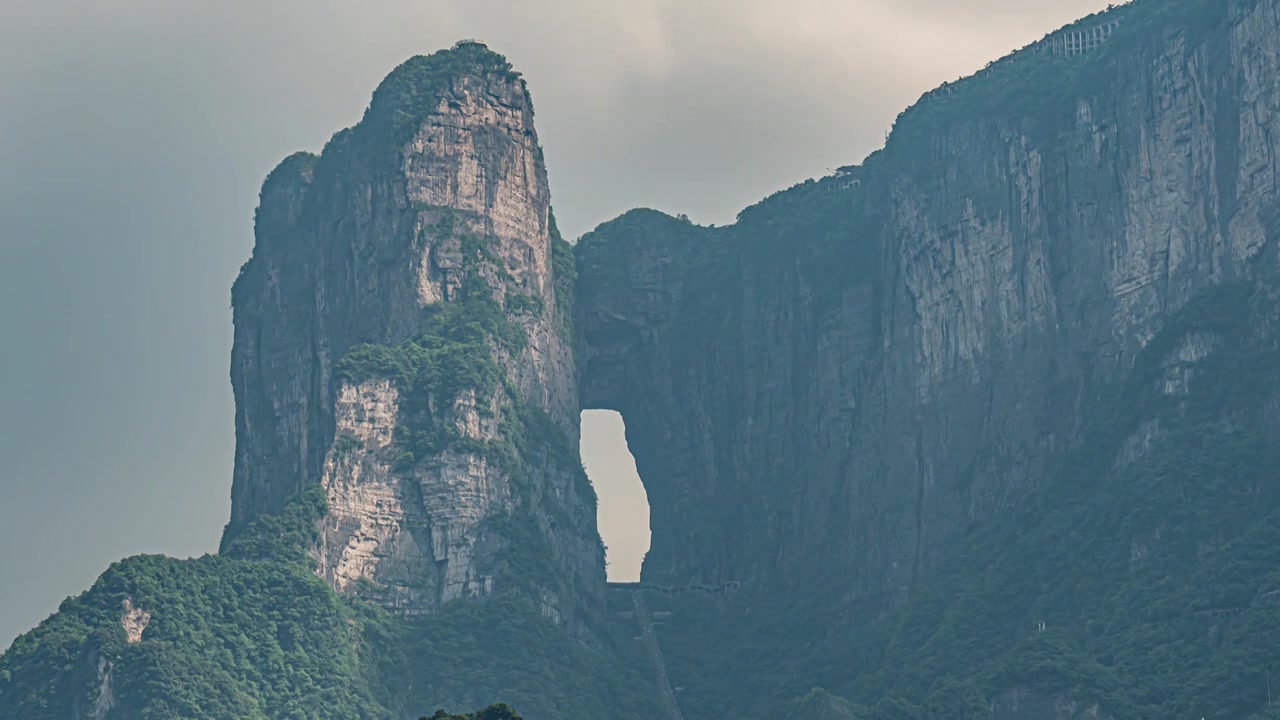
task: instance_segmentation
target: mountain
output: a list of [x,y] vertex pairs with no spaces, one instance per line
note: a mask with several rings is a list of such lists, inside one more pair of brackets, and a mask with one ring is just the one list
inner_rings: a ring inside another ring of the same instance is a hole
[[474,42],[451,49],[405,62],[382,81],[359,125],[336,134],[319,156],[300,153],[286,159],[265,179],[255,220],[255,248],[232,288],[235,334],[230,373],[236,401],[236,453],[231,514],[218,555],[185,561],[151,557],[125,559],[36,630],[18,639],[0,661],[0,718],[411,718],[432,707],[480,707],[496,700],[510,701],[531,717],[648,717],[657,702],[649,673],[635,671],[604,623],[605,570],[592,490],[577,455],[579,417],[571,322],[573,255],[556,230],[526,84],[503,57]]
[[339,592],[365,585],[358,593],[405,612],[429,612],[454,599],[484,595],[528,570],[513,553],[545,552],[553,567],[528,580],[550,616],[569,616],[603,589],[602,551],[594,520],[594,495],[577,459],[578,417],[567,286],[557,289],[556,256],[569,268],[569,249],[554,230],[548,187],[528,92],[505,59],[477,43],[403,64],[379,86],[360,125],[336,135],[318,158],[300,154],[287,159],[266,179],[256,220],[256,248],[231,290],[236,328],[231,373],[236,400],[237,443],[231,514],[223,546],[255,518],[278,512],[291,496],[319,480],[329,503],[317,557],[321,575]]
[[663,645],[687,715],[777,706],[817,684],[868,704],[893,695],[923,706],[939,682],[973,682],[996,717],[1244,717],[1266,706],[1279,620],[1272,546],[1280,466],[1273,441],[1280,415],[1276,346],[1276,112],[1277,2],[1139,2],[1082,20],[954,85],[931,92],[899,117],[886,147],[861,164],[787,190],[743,211],[731,228],[701,228],[652,211],[635,211],[600,227],[577,243],[584,406],[618,409],[651,503],[653,542],[643,576],[668,583],[741,581],[740,600],[708,616],[676,621]]
[[[1280,111],[1280,0],[1138,0],[1076,22],[962,80],[931,91],[900,116],[885,147],[860,163],[772,195],[718,229],[650,210],[632,210],[570,244],[558,237],[525,85],[504,59],[475,42],[405,63],[378,88],[361,124],[334,137],[320,156],[293,155],[264,182],[254,252],[233,288],[237,441],[232,514],[219,555],[187,561],[137,557],[118,564],[0,658],[0,717],[410,717],[426,708],[510,702],[528,716],[997,719],[1278,718],[1280,671],[1280,254],[1280,165],[1273,144]],[[575,453],[581,409],[618,410],[650,502],[652,545],[637,585],[606,584],[592,492]]]

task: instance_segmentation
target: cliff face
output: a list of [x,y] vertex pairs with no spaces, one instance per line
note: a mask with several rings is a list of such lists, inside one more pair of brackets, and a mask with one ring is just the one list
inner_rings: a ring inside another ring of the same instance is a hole
[[[366,594],[409,612],[428,610],[454,598],[491,593],[507,541],[481,529],[516,513],[542,539],[565,586],[552,592],[553,578],[544,578],[548,614],[573,603],[558,590],[598,593],[603,580],[602,553],[594,528],[594,500],[576,463],[558,463],[547,447],[577,447],[578,419],[574,366],[553,270],[553,228],[546,175],[525,84],[500,57],[477,45],[406,62],[382,83],[360,125],[336,135],[320,157],[297,155],[283,162],[265,182],[256,223],[256,249],[232,289],[236,328],[231,373],[236,402],[237,445],[229,541],[254,517],[278,512],[287,498],[317,481],[325,488],[330,507],[317,557],[322,575],[341,592],[367,580]],[[503,463],[494,451],[524,432],[530,414],[547,418],[547,433],[527,448],[508,448],[519,461]],[[480,320],[482,337],[459,337],[463,325]],[[493,370],[460,378],[452,363]]]
[[[1280,0],[1136,0],[928,95],[901,116],[886,147],[859,165],[773,195],[717,230],[642,209],[602,225],[572,248],[557,236],[527,91],[505,60],[474,43],[403,64],[381,84],[360,124],[336,135],[320,156],[290,156],[264,182],[253,253],[232,290],[237,443],[232,514],[220,555],[182,561],[144,556],[120,562],[0,658],[0,717],[404,717],[423,707],[514,699],[543,717],[617,717],[1050,718],[1275,717],[1269,689],[1280,639],[1280,274],[1280,164],[1273,139],[1280,117]],[[580,408],[618,409],[651,504],[652,547],[627,607],[603,614],[604,568],[591,491],[575,453]]]
[[[1274,141],[1280,107],[1280,6],[1275,0],[1140,2],[1082,23],[1109,24],[1115,34],[1083,56],[1024,51],[919,102],[900,117],[886,147],[859,166],[786,190],[749,208],[728,228],[701,228],[652,211],[634,211],[599,227],[578,243],[577,317],[583,407],[618,409],[651,503],[652,547],[642,577],[659,584],[743,582],[742,599],[715,621],[678,619],[664,648],[688,716],[736,707],[736,694],[770,702],[741,677],[805,675],[788,690],[793,696],[818,683],[869,703],[888,694],[923,702],[941,677],[973,679],[996,717],[1132,717],[1217,711],[1244,718],[1266,704],[1250,680],[1227,689],[1204,678],[1264,659],[1278,620],[1260,601],[1277,584],[1260,548],[1280,505],[1274,457],[1276,380],[1278,161]],[[1066,634],[1061,644],[1021,645],[1043,621]],[[725,636],[739,639],[712,663],[703,649]],[[1163,667],[1157,659],[1176,645],[1194,660]],[[1225,607],[1236,621],[1204,624]]]
[[[1139,352],[1189,300],[1210,287],[1255,276],[1278,195],[1274,130],[1280,95],[1273,81],[1280,64],[1275,2],[1195,4],[1214,32],[1132,16],[1108,43],[1085,59],[1034,55],[1009,62],[904,112],[886,149],[842,175],[804,184],[748,209],[731,228],[705,229],[641,210],[603,226],[579,243],[579,322],[584,340],[583,403],[622,411],[638,468],[653,499],[653,547],[644,569],[655,579],[742,580],[839,561],[849,594],[897,599],[946,554],[947,542],[963,529],[1017,503],[1048,471],[1048,462],[1083,433],[1084,407],[1131,368]],[[1002,83],[1027,92],[993,96]],[[1045,85],[1016,85],[1037,74]]]

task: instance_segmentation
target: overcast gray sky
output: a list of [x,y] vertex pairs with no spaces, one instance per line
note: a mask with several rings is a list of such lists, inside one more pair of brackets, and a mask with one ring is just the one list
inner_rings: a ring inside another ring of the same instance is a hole
[[[63,597],[84,590],[111,561],[140,552],[186,556],[214,550],[228,513],[234,427],[228,369],[231,334],[228,288],[251,249],[251,217],[262,177],[278,160],[297,149],[319,150],[332,133],[357,121],[375,85],[396,63],[474,36],[506,55],[530,80],[560,225],[572,238],[631,207],[649,206],[724,225],[741,208],[777,189],[859,159],[880,145],[896,114],[924,92],[1106,4],[1104,0],[404,0],[0,0],[0,649],[53,611]],[[633,577],[647,542],[647,513],[617,418],[595,413],[584,431],[584,458],[602,494],[602,526],[616,575]]]

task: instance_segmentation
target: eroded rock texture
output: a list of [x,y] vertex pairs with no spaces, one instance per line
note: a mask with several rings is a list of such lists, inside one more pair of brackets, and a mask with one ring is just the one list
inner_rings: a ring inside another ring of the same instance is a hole
[[[1280,500],[1271,472],[1280,409],[1274,372],[1280,299],[1275,234],[1280,191],[1273,137],[1280,115],[1280,0],[1143,0],[1090,19],[1115,31],[1087,53],[1024,53],[923,99],[900,117],[886,148],[859,165],[779,193],[743,211],[734,226],[709,229],[647,209],[630,212],[585,236],[569,258],[557,237],[527,93],[503,60],[472,44],[405,64],[380,87],[362,124],[336,135],[321,156],[290,157],[264,183],[254,255],[234,287],[237,454],[229,539],[308,485],[323,486],[329,505],[312,558],[327,584],[413,616],[515,587],[558,623],[601,595],[604,576],[593,501],[574,452],[580,408],[618,409],[651,503],[652,547],[643,571],[650,586],[734,586],[733,597],[678,602],[659,636],[684,715],[769,714],[820,683],[862,703],[899,702],[958,704],[1007,718],[1196,715],[1206,696],[1243,717],[1262,700],[1204,677],[1244,678],[1268,650],[1267,618],[1202,626],[1200,617],[1240,617],[1277,587],[1266,553]],[[1162,662],[1167,647],[1185,648],[1199,670]],[[949,701],[934,694],[940,679],[963,681]],[[596,643],[609,633],[580,621],[577,636]],[[1167,691],[1156,698],[1144,679],[1158,675]]]
[[[503,59],[479,45],[465,45],[447,52],[406,62],[380,86],[362,123],[335,136],[320,157],[296,155],[283,162],[265,182],[257,217],[255,250],[232,290],[236,324],[231,376],[236,398],[237,446],[229,540],[256,516],[272,513],[301,488],[319,482],[327,491],[330,507],[317,557],[322,575],[341,591],[363,585],[364,594],[413,614],[453,599],[490,593],[505,542],[481,526],[518,511],[546,541],[557,573],[575,594],[598,595],[603,582],[602,552],[594,527],[594,501],[577,467],[563,468],[535,450],[520,459],[519,469],[497,467],[487,448],[510,440],[503,423],[517,422],[517,406],[549,419],[557,442],[576,448],[578,424],[574,363],[555,289],[549,190],[525,84]],[[336,371],[344,355],[362,343],[394,348],[416,337],[429,311],[468,297],[481,297],[520,336],[517,344],[488,340],[502,377],[447,389],[406,386],[407,376],[344,377]],[[420,395],[432,429],[454,441],[407,457],[405,393]],[[572,601],[553,593],[545,610],[553,615]],[[511,484],[517,471],[528,492],[519,501]]]
[[[1254,277],[1276,261],[1264,251],[1279,197],[1274,136],[1280,106],[1280,5],[1260,2],[1177,4],[1200,14],[1183,24],[1131,15],[1113,41],[1076,65],[1052,60],[1011,62],[907,110],[885,149],[839,176],[799,186],[749,208],[732,228],[704,229],[649,211],[635,211],[597,229],[578,244],[578,319],[583,345],[583,407],[620,409],[651,503],[653,546],[643,572],[653,582],[832,577],[842,596],[891,608],[943,558],[956,535],[1016,503],[1038,484],[1060,452],[1084,435],[1084,408],[1130,370],[1142,349],[1189,300],[1210,288]],[[1217,347],[1212,336],[1190,335],[1168,361],[1167,393],[1179,392],[1192,365]],[[1159,431],[1148,424],[1126,444],[1130,458]],[[1034,70],[1035,84],[1018,77],[1036,62],[1061,65]]]
[[992,720],[1105,720],[1109,716],[1095,703],[1083,703],[1071,697],[1069,693],[1056,693],[1052,694],[1040,693],[1022,688],[1015,688],[1002,693],[992,704]]

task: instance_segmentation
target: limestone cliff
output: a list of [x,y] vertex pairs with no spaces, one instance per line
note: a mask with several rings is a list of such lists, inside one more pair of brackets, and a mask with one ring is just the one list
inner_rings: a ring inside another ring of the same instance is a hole
[[653,579],[725,581],[831,561],[837,552],[850,570],[846,592],[899,598],[940,559],[954,534],[1018,501],[1046,471],[1046,461],[1082,429],[1081,405],[1133,366],[1137,354],[1190,299],[1208,288],[1256,275],[1280,195],[1273,133],[1280,113],[1280,42],[1274,1],[1168,4],[1199,7],[1220,32],[1135,16],[1089,58],[1014,57],[942,95],[931,95],[903,114],[887,146],[859,167],[791,189],[748,209],[729,228],[703,229],[650,211],[636,211],[602,226],[579,243],[578,318],[584,345],[583,406],[619,409],[652,502],[654,546],[644,569]]
[[[300,154],[285,160],[265,181],[257,217],[255,250],[234,286],[235,342],[231,360],[237,435],[232,515],[224,543],[255,517],[278,512],[287,498],[316,482],[324,486],[330,507],[316,554],[321,574],[339,591],[355,591],[409,613],[427,611],[457,597],[488,595],[513,553],[528,553],[555,570],[535,580],[551,616],[603,589],[602,551],[594,527],[594,498],[572,453],[578,432],[575,372],[553,262],[555,235],[545,169],[525,84],[502,58],[476,43],[464,43],[449,51],[409,60],[381,83],[360,125],[335,135],[319,157]],[[518,537],[495,530],[504,523],[522,528]]]
[[[1138,0],[1068,27],[966,79],[931,92],[901,115],[885,148],[859,164],[773,195],[718,229],[640,209],[600,226],[572,248],[557,236],[528,92],[504,59],[473,42],[403,64],[380,85],[361,123],[334,136],[321,155],[290,156],[263,183],[254,253],[234,285],[236,448],[232,514],[220,555],[182,561],[147,556],[122,561],[0,657],[0,716],[51,720],[68,717],[406,717],[433,703],[471,706],[517,698],[533,717],[798,717],[1034,720],[1040,718],[1276,718],[1271,676],[1280,677],[1280,470],[1280,157],[1280,0]],[[626,606],[605,614],[604,567],[592,493],[575,452],[581,408],[618,409],[651,504],[652,548]]]
[[[923,99],[900,117],[886,146],[861,164],[787,190],[743,211],[733,227],[705,229],[649,210],[632,211],[579,241],[577,305],[583,407],[618,409],[651,503],[652,547],[642,577],[653,584],[744,582],[744,601],[730,620],[701,634],[694,623],[673,631],[674,679],[700,662],[696,646],[748,626],[735,657],[795,645],[783,660],[723,660],[720,678],[790,674],[800,665],[867,702],[889,687],[921,700],[940,676],[979,666],[998,717],[1033,717],[1042,711],[1128,716],[1120,698],[1097,710],[1098,689],[1156,674],[1151,658],[1113,669],[1122,651],[1102,639],[1093,693],[1070,693],[1072,679],[1030,689],[990,669],[1046,615],[1072,627],[1075,642],[1125,625],[1100,607],[1116,591],[1133,603],[1138,564],[1099,584],[1104,560],[1066,559],[1073,549],[1162,545],[1161,584],[1185,589],[1250,526],[1260,533],[1277,498],[1262,445],[1252,444],[1236,478],[1258,498],[1253,509],[1230,504],[1200,445],[1209,436],[1230,454],[1263,426],[1274,440],[1274,372],[1258,376],[1252,398],[1222,389],[1246,382],[1241,348],[1273,348],[1279,163],[1274,140],[1280,119],[1280,4],[1274,0],[1139,2],[1077,24],[1109,29],[1088,52],[1057,53],[1059,34]],[[1159,511],[1144,511],[1130,489],[1166,476],[1174,454],[1208,473],[1177,499],[1159,492]],[[1025,541],[1035,535],[1043,558],[1065,552],[1054,591],[1019,582],[1043,575]],[[1193,496],[1241,523],[1229,531],[1184,517]],[[688,691],[684,710],[732,707],[731,695]],[[1273,583],[1261,572],[1250,577],[1239,605]],[[1244,713],[1260,706],[1252,696],[1231,699]],[[793,615],[822,618],[814,630]],[[1168,539],[1172,527],[1198,541]]]

